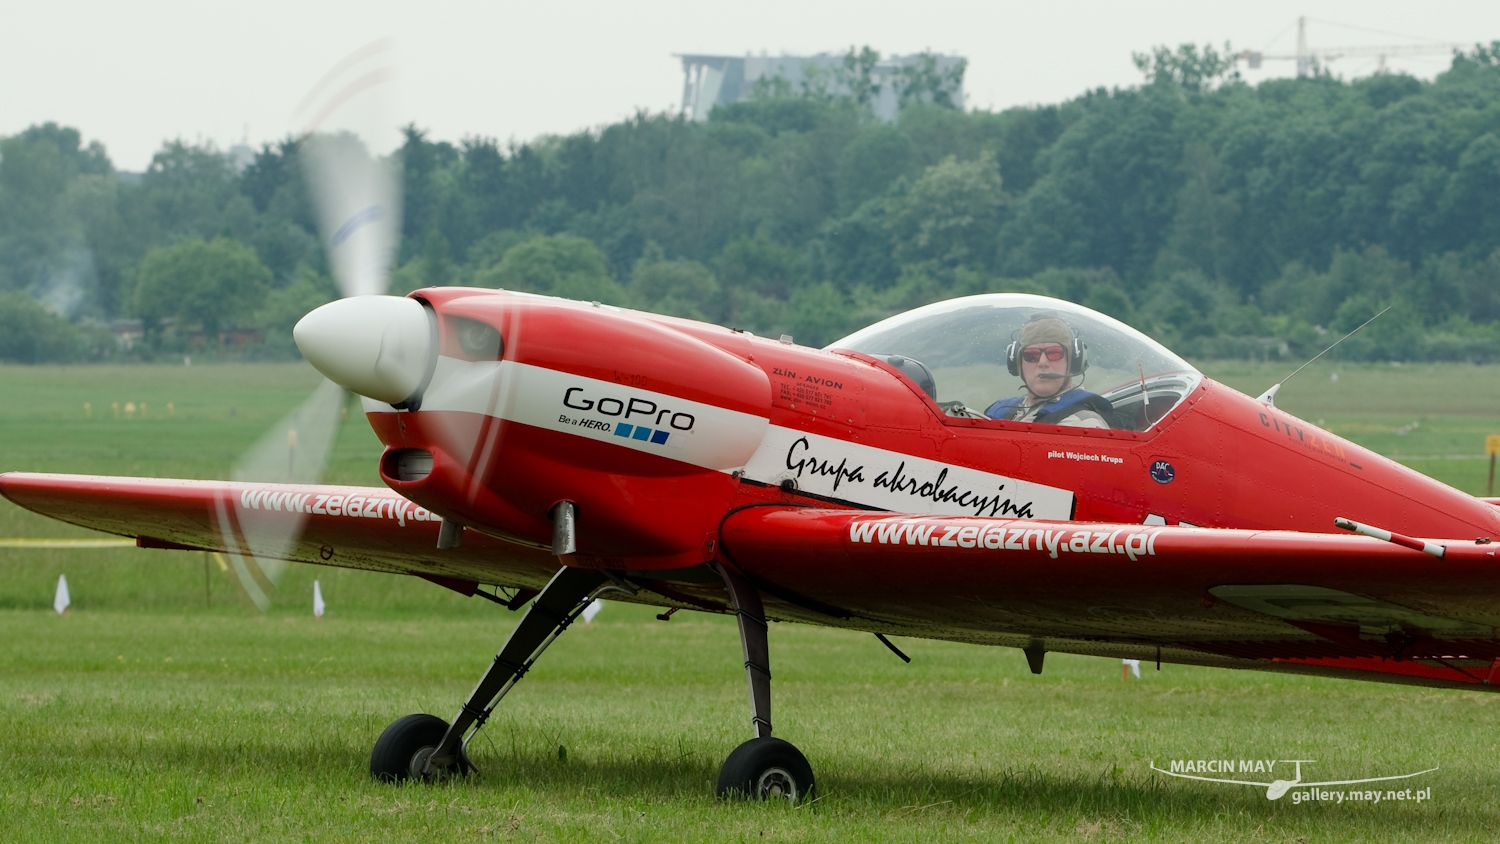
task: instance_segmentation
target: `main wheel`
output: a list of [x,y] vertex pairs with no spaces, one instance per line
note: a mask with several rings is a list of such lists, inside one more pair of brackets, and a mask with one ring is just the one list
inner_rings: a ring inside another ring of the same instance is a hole
[[717,794],[720,798],[741,797],[755,799],[785,799],[794,802],[810,798],[816,792],[812,769],[805,757],[795,746],[781,739],[764,737],[745,742],[732,752],[722,767],[717,787]]
[[[387,727],[374,745],[370,762],[370,769],[373,779],[385,782],[401,782],[409,779],[420,780],[425,779],[422,772],[428,759],[446,734],[449,724],[441,718],[426,714],[414,714],[400,718]],[[464,767],[460,765],[444,773],[461,773]]]

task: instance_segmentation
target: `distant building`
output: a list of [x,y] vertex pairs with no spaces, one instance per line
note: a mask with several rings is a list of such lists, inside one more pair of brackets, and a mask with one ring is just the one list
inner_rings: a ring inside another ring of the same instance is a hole
[[[838,81],[844,68],[844,55],[821,53],[813,56],[736,56],[676,54],[682,60],[685,77],[681,113],[695,121],[706,121],[714,106],[742,101],[750,98],[758,83],[777,84],[776,80],[784,80],[789,92],[801,92],[809,87],[826,86],[830,94],[849,94],[848,88]],[[879,120],[893,122],[900,109],[899,82],[903,69],[918,69],[929,58],[935,60],[931,69],[944,78],[943,93],[959,107],[963,102],[963,58],[957,56],[918,54],[885,57],[874,66],[871,76],[878,89],[871,102],[871,109]]]

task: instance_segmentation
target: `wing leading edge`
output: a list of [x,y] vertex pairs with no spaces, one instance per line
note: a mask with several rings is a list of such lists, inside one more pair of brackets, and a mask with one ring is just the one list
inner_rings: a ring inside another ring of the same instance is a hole
[[[741,510],[726,518],[721,534],[725,556],[767,591],[769,609],[782,617],[893,634],[1101,655],[1474,688],[1500,680],[1500,544],[1434,539],[1448,549],[1443,559],[1361,536],[948,517],[916,517],[853,511],[761,506]],[[19,473],[0,474],[0,493],[21,507],[87,528],[135,538],[143,546],[236,552],[248,547],[240,514],[251,513],[262,529],[281,521],[302,531],[284,555],[294,561],[517,587],[540,587],[557,569],[551,553],[468,531],[461,548],[437,552],[438,518],[388,489]]]
[[140,546],[245,553],[252,546],[246,532],[284,530],[298,536],[281,554],[285,559],[306,563],[427,576],[503,586],[539,588],[557,571],[552,553],[466,531],[461,548],[436,551],[439,518],[387,488],[293,485],[28,473],[0,473],[0,494],[23,508],[83,527],[137,539]]

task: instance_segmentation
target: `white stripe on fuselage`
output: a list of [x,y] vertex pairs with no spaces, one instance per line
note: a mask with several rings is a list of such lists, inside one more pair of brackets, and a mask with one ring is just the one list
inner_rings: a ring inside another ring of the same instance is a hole
[[[473,362],[441,356],[421,405],[422,412],[440,411],[475,413],[609,443],[726,473],[741,469],[763,440],[769,422],[766,418],[648,390],[511,361]],[[363,400],[365,412],[395,412],[390,405],[367,398]]]
[[[422,411],[453,411],[480,414],[609,443],[726,473],[743,469],[748,479],[774,485],[791,478],[800,490],[823,497],[901,513],[1056,519],[1070,519],[1074,497],[1070,491],[770,424],[766,418],[651,391],[516,362],[474,362],[441,356],[422,404]],[[365,397],[363,402],[366,413],[396,413],[389,405]],[[643,427],[653,433],[640,440],[634,437]],[[631,426],[629,435],[621,436],[621,424]],[[665,436],[662,442],[652,441],[658,431]]]
[[775,485],[791,479],[799,490],[825,497],[901,513],[944,515],[964,515],[1068,520],[1072,516],[1073,495],[1070,491],[792,429],[773,425],[759,449],[746,466],[746,478]]

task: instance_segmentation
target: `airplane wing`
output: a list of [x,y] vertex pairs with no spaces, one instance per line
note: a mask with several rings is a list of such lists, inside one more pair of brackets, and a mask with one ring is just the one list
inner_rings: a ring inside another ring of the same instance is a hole
[[1443,557],[1366,536],[907,515],[760,505],[732,513],[722,528],[723,553],[755,583],[802,616],[870,631],[1147,660],[1278,670],[1448,686],[1487,687],[1500,677],[1500,546],[1485,540],[1428,540]]
[[557,564],[549,549],[536,549],[465,530],[459,549],[436,550],[439,518],[387,488],[295,485],[25,473],[0,473],[0,493],[21,507],[90,529],[135,538],[140,547],[248,553],[247,530],[283,530],[298,536],[283,557],[298,562],[425,576],[469,594],[477,583],[537,590],[556,572]]
[[[721,531],[723,555],[762,589],[772,617],[898,635],[1177,663],[1254,668],[1466,688],[1487,687],[1500,676],[1500,544],[1461,540],[1428,540],[1444,549],[1442,558],[1364,536],[927,516],[762,505],[743,508],[727,516]],[[302,527],[285,557],[294,561],[422,576],[471,594],[476,583],[538,589],[557,569],[551,551],[466,531],[461,548],[437,551],[438,518],[388,489],[10,473],[0,475],[0,493],[22,507],[84,527],[134,538],[143,547],[242,552],[246,547],[242,514]],[[630,575],[647,590],[641,602],[724,609],[719,579],[697,575],[664,585]]]

